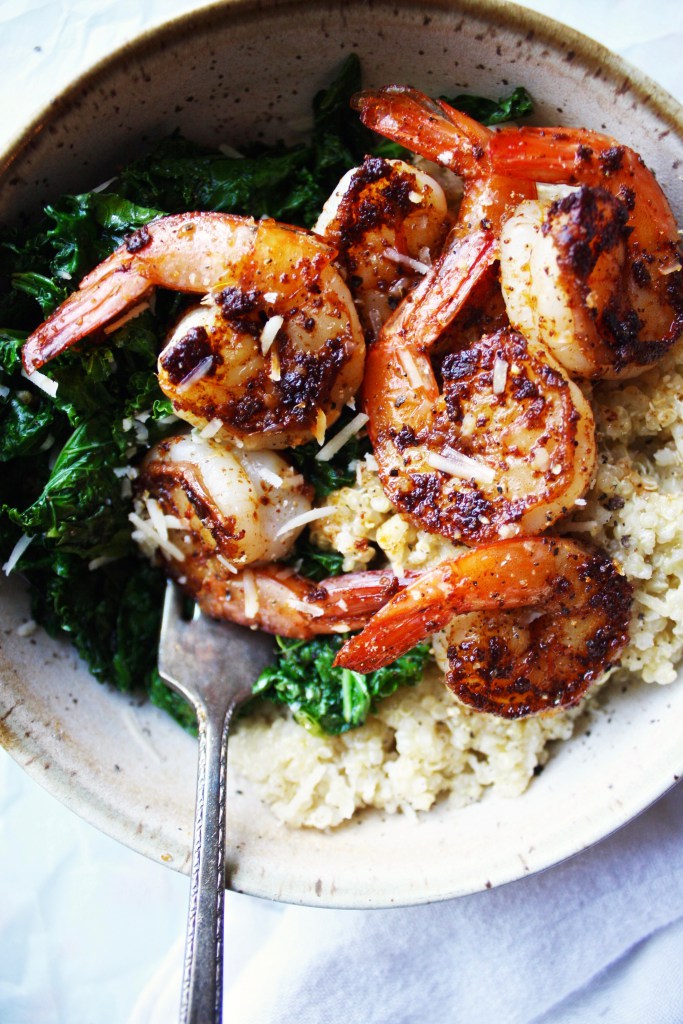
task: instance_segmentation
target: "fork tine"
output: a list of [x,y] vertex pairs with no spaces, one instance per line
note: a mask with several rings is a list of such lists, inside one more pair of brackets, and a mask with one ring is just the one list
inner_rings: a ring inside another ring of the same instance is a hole
[[164,599],[158,656],[158,670],[163,679],[196,706],[198,698],[203,704],[210,690],[223,701],[234,700],[240,693],[244,698],[250,694],[252,686],[262,669],[272,662],[274,653],[274,640],[269,635],[227,622],[214,620],[202,614],[197,605],[192,619],[184,619],[184,599],[182,591],[173,581],[168,581]]
[[182,645],[185,624],[183,620],[183,596],[181,590],[172,580],[168,578],[165,590],[158,653],[158,669],[162,678],[176,690],[180,689],[187,698],[184,688],[179,687],[174,666],[175,656],[178,650]]
[[182,592],[172,579],[167,579],[164,600],[162,618],[162,631],[177,628],[183,622],[183,597]]

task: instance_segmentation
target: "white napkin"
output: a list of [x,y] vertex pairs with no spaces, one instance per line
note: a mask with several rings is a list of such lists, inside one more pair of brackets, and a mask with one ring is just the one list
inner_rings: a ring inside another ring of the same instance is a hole
[[[270,937],[237,974],[231,967],[233,954],[240,956],[245,914],[257,913],[266,928],[267,905],[227,898],[225,1019],[245,1024],[434,1024],[456,1021],[479,1024],[562,1024],[607,1020],[625,1024],[679,1024],[683,1019],[683,975],[679,966],[683,943],[683,788],[677,788],[626,828],[590,850],[542,874],[494,890],[435,905],[397,910],[341,911],[288,907],[270,929]],[[178,1006],[181,948],[178,943],[139,1001],[128,1024],[161,1024],[174,1019]]]
[[[683,789],[678,789],[611,839],[553,869],[499,889],[435,905],[396,910],[338,912],[289,907],[272,936],[225,994],[225,1018],[247,1024],[429,1024],[456,1020],[476,1024],[522,1024],[539,1019],[562,1021],[562,1004],[592,985],[591,999],[599,993],[599,974],[648,936],[676,921],[670,942],[661,942],[658,976],[667,987],[648,993],[649,1017],[637,1000],[639,986],[633,983],[634,1001],[611,1006],[610,1021],[683,1021],[683,976],[680,969],[683,903]],[[676,1013],[666,1017],[667,1000]],[[599,1020],[594,1013],[576,1020]]]

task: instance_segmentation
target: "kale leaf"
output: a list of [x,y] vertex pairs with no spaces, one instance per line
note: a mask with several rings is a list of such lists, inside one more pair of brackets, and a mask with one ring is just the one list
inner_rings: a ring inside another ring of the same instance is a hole
[[485,125],[490,126],[525,117],[533,113],[533,99],[524,87],[517,87],[512,93],[495,101],[486,97],[464,94],[459,94],[453,98],[441,97],[447,103]]
[[197,734],[197,721],[194,709],[188,702],[177,693],[169,688],[161,678],[155,666],[150,675],[149,694],[151,702],[168,713],[184,728],[195,735]]
[[388,666],[366,675],[351,670],[333,666],[333,661],[347,636],[334,635],[303,641],[276,638],[280,649],[275,665],[266,668],[254,685],[253,695],[265,697],[276,703],[289,705],[297,722],[315,734],[340,734],[362,725],[378,701],[394,693],[399,686],[414,685],[420,681],[430,654],[430,645],[420,644]]
[[34,307],[22,305],[19,298],[22,293],[37,301],[44,316],[48,315],[77,285],[85,274],[114,250],[128,234],[161,214],[162,210],[141,206],[117,194],[101,192],[90,192],[80,195],[64,196],[55,204],[46,206],[43,216],[27,237],[17,230],[4,242],[0,272],[10,278],[10,288],[0,305],[0,315],[6,323],[10,318],[19,320],[19,325],[28,328],[35,326]]
[[343,555],[336,551],[325,551],[313,545],[306,534],[302,534],[295,544],[293,551],[285,563],[296,568],[297,572],[311,580],[319,582],[328,577],[342,574]]
[[78,555],[59,553],[27,573],[31,586],[32,613],[51,636],[58,636],[66,633],[97,679],[110,683],[124,691],[139,690],[146,680],[148,686],[156,667],[156,643],[149,640],[158,635],[165,582],[162,573],[135,555],[116,561],[90,572]]

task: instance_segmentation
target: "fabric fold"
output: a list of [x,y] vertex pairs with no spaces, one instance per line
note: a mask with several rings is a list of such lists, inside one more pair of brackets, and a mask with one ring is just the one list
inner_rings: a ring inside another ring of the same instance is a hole
[[268,940],[226,992],[225,1016],[247,1024],[417,1024],[462,1020],[472,1024],[526,1024],[586,987],[641,940],[683,916],[683,789],[678,788],[624,829],[597,846],[548,871],[497,889],[437,905],[391,910],[337,912],[289,907]]

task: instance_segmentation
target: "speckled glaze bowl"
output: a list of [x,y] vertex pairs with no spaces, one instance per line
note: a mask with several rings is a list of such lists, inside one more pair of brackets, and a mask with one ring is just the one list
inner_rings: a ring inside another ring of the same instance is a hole
[[[653,84],[597,44],[528,10],[492,0],[363,0],[276,2],[237,1],[206,8],[155,30],[111,56],[68,89],[20,137],[5,156],[0,185],[0,218],[5,220],[65,191],[82,191],[106,179],[117,164],[177,127],[199,142],[239,144],[247,139],[291,137],[305,130],[311,98],[350,50],[359,53],[368,86],[405,81],[432,93],[470,91],[496,96],[521,83],[538,99],[536,121],[601,127],[643,153],[672,199],[679,222],[683,222],[678,174],[683,157],[682,109]],[[283,829],[250,792],[230,790],[228,856],[231,886],[246,893],[312,905],[370,907],[431,901],[491,887],[553,864],[595,842],[631,818],[665,791],[683,769],[683,687],[634,686],[613,696],[587,732],[564,745],[522,798],[507,801],[490,799],[458,811],[441,806],[419,820],[371,813],[329,834]],[[2,743],[33,777],[78,814],[134,849],[182,871],[189,865],[196,764],[195,742],[160,711],[94,682],[70,648],[39,633],[25,639],[16,630],[28,616],[28,602],[20,581],[3,579],[1,588],[0,717]]]

